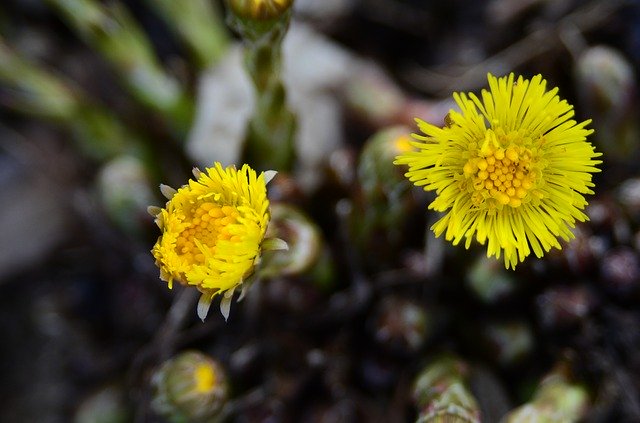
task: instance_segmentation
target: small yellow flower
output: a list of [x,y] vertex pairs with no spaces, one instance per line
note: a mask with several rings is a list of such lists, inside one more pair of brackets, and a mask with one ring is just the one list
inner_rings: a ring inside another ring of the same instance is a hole
[[600,171],[595,167],[602,161],[594,159],[600,155],[585,138],[594,131],[585,128],[591,121],[575,122],[573,107],[557,96],[558,88],[546,91],[546,82],[539,74],[530,80],[519,77],[516,82],[513,74],[498,79],[489,73],[489,91],[483,90],[480,98],[473,94],[455,93],[454,98],[461,112],[450,111],[443,129],[417,119],[422,135],[413,134],[419,142],[412,142],[420,151],[403,153],[396,158],[395,164],[410,165],[406,175],[416,186],[423,186],[426,191],[436,190],[436,198],[428,207],[445,215],[431,227],[436,236],[443,235],[456,246],[463,238],[468,249],[474,237],[481,245],[488,243],[487,256],[504,257],[505,268],[513,268],[533,251],[538,258],[553,247],[561,248],[558,238],[566,240],[574,238],[570,229],[577,222],[589,219],[582,211],[587,203],[583,195],[593,193],[592,173]]
[[261,247],[270,218],[269,203],[266,193],[266,184],[276,173],[268,172],[258,174],[246,164],[239,171],[233,166],[225,168],[218,162],[203,172],[194,169],[195,179],[176,191],[166,186],[160,187],[169,200],[163,209],[149,208],[162,232],[152,250],[153,255],[160,270],[160,277],[172,288],[173,281],[194,286],[203,294],[198,312],[203,319],[213,297],[218,294],[225,294],[221,306],[223,315],[228,316],[229,303],[234,290],[251,274],[260,257]]
[[275,19],[279,17],[291,7],[293,0],[228,0],[228,4],[239,17],[260,21]]
[[155,389],[152,404],[153,409],[158,413],[166,417],[170,421],[208,422],[213,421],[218,421],[229,396],[229,389],[225,370],[220,363],[209,356],[197,351],[185,351],[164,362],[162,366],[155,372],[152,378],[152,383]]

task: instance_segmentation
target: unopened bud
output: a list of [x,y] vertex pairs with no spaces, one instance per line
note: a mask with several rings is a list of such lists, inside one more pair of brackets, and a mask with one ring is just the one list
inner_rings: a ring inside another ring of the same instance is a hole
[[532,400],[511,412],[503,419],[501,423],[532,423],[573,422],[580,421],[584,416],[588,403],[588,395],[586,389],[581,385],[570,383],[561,371],[555,371],[543,379],[537,389]]
[[480,411],[477,402],[470,392],[467,386],[468,368],[465,363],[453,357],[445,356],[434,361],[425,368],[419,375],[414,385],[413,392],[414,400],[418,408],[418,417],[415,423],[433,423],[437,422],[444,423],[480,423]]
[[519,321],[511,321],[507,322],[492,322],[484,326],[483,334],[486,352],[489,357],[494,360],[500,365],[506,367],[515,365],[519,363],[531,353],[534,345],[534,339],[530,328],[526,323]]
[[398,166],[388,166],[399,154],[415,149],[411,144],[410,129],[403,127],[391,127],[377,133],[368,140],[362,150],[357,169],[357,174],[359,186],[358,197],[355,202],[350,221],[350,229],[360,248],[366,252],[366,264],[375,268],[384,263],[397,252],[398,246],[402,243],[409,215],[414,206],[413,197],[409,194],[412,186],[403,176],[403,171]]
[[234,13],[240,18],[258,21],[265,21],[277,19],[290,9],[293,3],[293,0],[228,0],[227,3]]
[[140,233],[144,224],[148,221],[147,206],[155,201],[149,175],[142,162],[134,156],[120,156],[106,163],[99,172],[97,180],[97,186],[100,199],[109,218],[126,233]]
[[627,106],[635,88],[635,81],[633,67],[620,52],[612,48],[604,46],[596,46],[586,50],[580,57],[576,64],[577,81],[580,86],[580,90],[585,97],[588,108],[605,113]]
[[182,353],[164,363],[153,377],[153,383],[156,390],[152,405],[155,411],[173,421],[208,422],[220,413],[227,400],[228,390],[225,372],[221,366],[211,358],[197,351],[190,351]]
[[638,136],[640,132],[637,122],[634,105],[637,101],[636,96],[636,82],[632,64],[617,50],[603,46],[597,46],[588,49],[576,62],[576,81],[583,105],[582,109],[591,116],[593,116],[595,132],[595,141],[600,150],[614,158],[625,160],[639,148]]
[[483,255],[477,258],[470,270],[466,279],[469,286],[478,297],[484,302],[490,304],[497,302],[513,293],[517,288],[517,282],[514,278],[513,273],[506,270],[500,262]]
[[293,206],[282,203],[272,203],[271,208],[271,219],[268,230],[267,238],[274,238],[282,240],[288,245],[288,249],[279,251],[275,253],[265,252],[262,258],[262,263],[260,271],[261,276],[281,276],[298,275],[310,271],[320,260],[323,254],[324,246],[323,240],[319,229],[315,223],[299,209]]

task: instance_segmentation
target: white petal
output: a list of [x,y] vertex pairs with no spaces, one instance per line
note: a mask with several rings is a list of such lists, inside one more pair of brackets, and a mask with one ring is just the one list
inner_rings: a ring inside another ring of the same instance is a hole
[[212,298],[214,298],[209,294],[202,294],[199,300],[197,307],[197,314],[200,319],[204,322],[205,319],[207,315],[212,302]]
[[157,206],[148,206],[147,211],[151,216],[156,217],[161,213],[162,208],[161,208]]
[[220,311],[226,321],[227,321],[230,313],[231,299],[231,298],[224,296],[223,296],[220,302]]
[[160,184],[160,190],[163,195],[169,200],[175,195],[177,191],[173,188],[169,186],[164,184]]
[[265,184],[267,184],[276,176],[278,172],[274,170],[268,170],[263,172],[264,176]]

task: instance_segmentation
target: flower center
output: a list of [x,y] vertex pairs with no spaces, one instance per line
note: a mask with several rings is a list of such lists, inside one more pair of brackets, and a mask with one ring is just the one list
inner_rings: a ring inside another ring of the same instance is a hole
[[473,203],[477,206],[493,201],[502,206],[508,205],[515,208],[521,205],[536,182],[536,174],[532,171],[533,153],[516,133],[500,136],[500,143],[494,131],[489,129],[486,134],[485,140],[479,150],[472,151],[472,156],[463,167],[464,175],[470,183]]
[[203,393],[207,392],[212,389],[215,385],[216,381],[216,375],[214,370],[211,365],[207,364],[199,364],[195,370],[194,374],[195,380],[195,388],[197,392]]
[[239,215],[238,210],[234,207],[226,205],[222,206],[214,203],[206,202],[200,204],[193,212],[193,216],[188,220],[188,225],[180,234],[177,239],[176,246],[176,254],[183,256],[188,256],[189,261],[202,264],[205,260],[205,256],[198,247],[197,243],[210,248],[212,254],[214,254],[216,245],[220,240],[238,241],[240,236],[230,234],[228,229],[230,224],[235,224]]

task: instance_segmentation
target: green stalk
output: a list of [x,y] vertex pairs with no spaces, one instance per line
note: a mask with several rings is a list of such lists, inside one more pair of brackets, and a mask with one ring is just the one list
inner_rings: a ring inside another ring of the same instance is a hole
[[93,0],[48,0],[59,12],[71,28],[75,30],[84,41],[106,58],[121,76],[132,94],[143,104],[169,118],[178,136],[182,136],[189,130],[193,112],[193,103],[176,79],[167,74],[158,62],[151,44],[145,34],[122,4],[114,2],[103,4]]
[[[254,84],[256,91],[256,107],[254,115],[249,123],[244,149],[244,161],[259,170],[277,169],[283,171],[290,171],[293,166],[295,157],[295,145],[296,117],[289,109],[286,103],[286,91],[281,79],[281,56],[282,42],[289,25],[291,14],[291,2],[272,14],[266,13],[264,9],[259,9],[259,13],[253,13],[252,3],[270,3],[266,2],[246,2],[230,0],[228,18],[229,25],[241,35],[245,43],[245,67]],[[247,13],[243,13],[243,6],[247,7]]]
[[226,51],[229,43],[229,36],[223,21],[220,16],[219,11],[209,0],[190,0],[186,1],[166,0],[147,0],[148,5],[158,12],[175,32],[180,35],[191,50],[200,68],[207,68],[217,63]]

